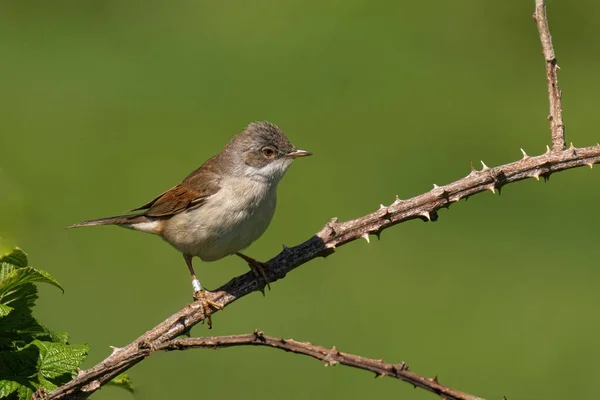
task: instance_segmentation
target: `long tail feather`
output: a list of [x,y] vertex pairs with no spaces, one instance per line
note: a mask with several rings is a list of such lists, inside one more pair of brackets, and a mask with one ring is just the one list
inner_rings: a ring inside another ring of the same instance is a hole
[[136,224],[150,223],[155,221],[142,214],[137,215],[127,215],[110,217],[90,220],[84,221],[80,223],[69,226],[66,228],[74,228],[90,226],[109,225],[120,225],[126,227],[130,227],[134,229]]

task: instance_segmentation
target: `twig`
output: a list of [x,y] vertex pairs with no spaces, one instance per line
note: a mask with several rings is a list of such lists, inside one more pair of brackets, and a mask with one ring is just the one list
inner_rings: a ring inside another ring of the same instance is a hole
[[[571,148],[558,152],[547,151],[544,155],[529,157],[523,151],[523,157],[518,161],[492,168],[484,166],[480,171],[473,170],[466,177],[444,186],[435,185],[432,190],[407,200],[397,200],[388,206],[382,206],[375,212],[347,222],[339,222],[335,218],[308,240],[292,248],[286,248],[267,263],[269,267],[264,270],[270,283],[282,279],[287,273],[313,259],[330,255],[336,248],[360,238],[368,239],[371,234],[379,236],[384,229],[408,220],[420,218],[425,221],[436,220],[438,210],[475,194],[487,191],[495,192],[508,184],[529,178],[548,179],[551,173],[578,167],[600,163],[600,144],[584,148]],[[109,357],[51,393],[49,399],[86,398],[106,382],[146,357],[153,348],[160,348],[204,319],[202,309],[196,302],[185,307],[125,347],[117,350]],[[207,298],[224,307],[252,292],[263,290],[266,284],[263,280],[258,281],[252,271],[233,279],[213,292],[207,292]]]
[[276,338],[264,335],[261,331],[255,330],[253,334],[175,339],[165,343],[153,350],[185,350],[193,348],[210,348],[215,349],[239,346],[266,346],[298,354],[306,355],[324,362],[325,366],[331,366],[339,364],[373,372],[378,378],[387,376],[399,379],[436,394],[446,400],[483,400],[482,398],[449,388],[439,383],[437,377],[431,378],[426,378],[408,370],[405,363],[394,364],[386,362],[382,359],[376,360],[338,351],[335,347],[330,349],[305,342],[301,342],[291,339]]
[[565,129],[562,117],[562,108],[561,99],[562,93],[559,88],[557,74],[557,69],[559,69],[553,47],[552,40],[548,25],[545,0],[535,0],[536,5],[533,17],[536,22],[541,41],[544,56],[546,63],[546,77],[548,89],[549,105],[549,119],[552,138],[552,151],[559,151],[564,150],[565,146]]

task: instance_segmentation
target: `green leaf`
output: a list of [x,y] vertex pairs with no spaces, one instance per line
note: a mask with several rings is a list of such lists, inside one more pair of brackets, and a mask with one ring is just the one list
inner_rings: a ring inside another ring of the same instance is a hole
[[36,282],[48,283],[61,289],[60,285],[49,273],[27,266],[27,256],[22,250],[16,249],[6,255],[0,255],[0,398],[11,400],[30,400],[34,392],[40,388],[51,391],[71,379],[89,351],[88,345],[68,345],[68,334],[50,330],[37,321],[32,314],[32,310],[38,297]]
[[6,305],[10,305],[10,307],[17,309],[21,307],[27,309],[31,310],[35,305],[35,300],[38,298],[37,293],[37,289],[35,285],[31,283],[21,285],[8,291],[2,297],[0,294],[0,303]]
[[9,380],[0,380],[0,398],[4,399],[5,398],[7,397],[12,393],[17,391],[21,385],[21,384],[15,381]]
[[129,376],[125,373],[122,373],[117,376],[107,383],[108,385],[112,385],[120,387],[132,393],[134,392],[134,387],[132,381]]
[[89,351],[89,345],[68,345],[37,340],[33,340],[32,344],[40,349],[38,367],[39,372],[44,378],[49,379],[55,378],[68,373],[73,373],[84,359]]
[[44,377],[40,377],[39,380],[40,386],[41,386],[48,390],[49,393],[59,387],[58,386],[52,382],[43,378]]
[[21,385],[18,391],[18,399],[21,400],[30,400],[34,392],[34,389],[38,389],[36,387],[32,388],[29,386]]
[[44,328],[33,318],[31,310],[37,297],[37,288],[33,283],[20,286],[2,299],[2,302],[9,303],[14,310],[7,315],[0,318],[0,353],[4,348],[23,347],[33,340],[37,336],[45,332]]
[[37,387],[36,379],[37,371],[37,364],[39,356],[39,348],[28,346],[18,351],[0,351],[0,372],[2,379],[0,382],[0,398],[4,398],[10,395],[10,398],[24,398],[30,397]]
[[3,374],[2,378],[20,381],[35,375],[40,351],[35,347],[27,346],[27,347],[17,350],[0,352],[0,370]]
[[15,248],[9,253],[0,257],[0,262],[5,262],[13,265],[18,268],[22,268],[28,266],[28,261],[26,253],[20,248]]
[[0,318],[8,315],[14,308],[0,303]]
[[[60,285],[50,274],[44,271],[36,269],[32,267],[24,267],[8,272],[0,282],[0,300],[5,296],[10,293],[10,291],[18,287],[27,283],[40,282],[48,283],[59,288],[64,292],[63,288]],[[2,303],[7,304],[3,300]]]
[[10,273],[16,269],[16,267],[12,264],[5,262],[0,262],[0,282],[1,282],[5,279],[6,275]]
[[45,328],[47,334],[50,341],[57,343],[66,344],[67,344],[69,337],[69,335],[65,332],[60,332],[51,330],[47,328]]

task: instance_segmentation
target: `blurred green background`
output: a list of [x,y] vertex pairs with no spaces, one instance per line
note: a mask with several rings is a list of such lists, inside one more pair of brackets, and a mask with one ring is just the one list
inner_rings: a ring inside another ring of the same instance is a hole
[[[190,301],[191,287],[182,256],[155,237],[112,227],[66,230],[62,227],[87,219],[119,214],[168,189],[216,152],[251,120],[269,120],[279,125],[297,146],[311,150],[315,156],[295,162],[279,188],[279,208],[268,232],[246,252],[263,260],[312,236],[332,217],[352,219],[392,202],[396,194],[405,199],[467,175],[470,160],[492,166],[519,159],[521,146],[532,155],[542,153],[549,142],[544,64],[533,15],[534,0],[486,1],[237,1],[214,2],[64,1],[53,2],[7,1],[0,2],[0,235],[5,247],[16,243],[28,252],[33,266],[50,271],[63,285],[67,293],[42,286],[37,316],[53,329],[69,331],[73,342],[87,342],[93,347],[86,368],[108,356],[110,347],[126,344]],[[264,298],[256,292],[215,315],[213,331],[198,325],[193,335],[247,333],[258,327],[267,334],[304,340],[373,358],[407,362],[411,369],[427,376],[438,375],[441,383],[491,399],[597,399],[597,390],[590,377],[599,376],[600,282],[597,254],[599,172],[583,168],[553,175],[549,184],[532,180],[504,187],[501,198],[486,192],[441,212],[436,224],[412,221],[385,231],[380,240],[352,242],[327,259],[316,259],[277,282]],[[391,379],[374,380],[371,374],[342,367],[325,369],[314,360],[261,347],[156,354],[129,371],[138,389],[134,396],[118,388],[105,387],[95,399],[234,398],[260,399],[349,398],[432,399],[432,395]],[[548,2],[550,24],[559,61],[568,141],[584,147],[600,141],[599,1],[554,1]],[[204,285],[211,289],[248,270],[240,259],[228,258],[211,264],[195,264]]]

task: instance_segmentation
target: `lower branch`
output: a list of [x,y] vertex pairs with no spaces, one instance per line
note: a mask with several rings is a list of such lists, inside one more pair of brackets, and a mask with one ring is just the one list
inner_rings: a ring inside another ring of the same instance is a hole
[[341,352],[334,347],[330,349],[305,342],[299,342],[292,339],[284,339],[267,336],[256,329],[253,334],[175,339],[165,343],[153,350],[185,350],[193,348],[208,348],[217,349],[226,347],[245,346],[265,346],[311,357],[324,362],[325,366],[332,366],[339,364],[373,372],[378,378],[387,376],[399,379],[436,394],[447,400],[483,400],[483,399],[457,390],[451,389],[439,383],[437,377],[431,378],[426,378],[408,370],[406,363],[394,364],[386,362],[382,359],[377,360]]

